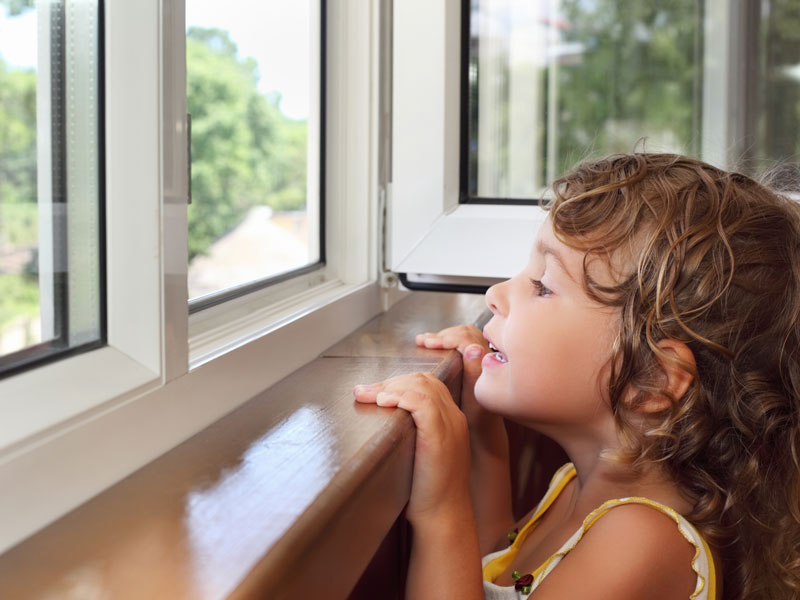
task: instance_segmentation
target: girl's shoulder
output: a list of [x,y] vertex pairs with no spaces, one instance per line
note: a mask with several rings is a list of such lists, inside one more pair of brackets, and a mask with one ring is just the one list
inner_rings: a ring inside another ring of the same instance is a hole
[[709,564],[705,560],[707,548],[702,548],[702,541],[696,531],[681,517],[663,505],[644,499],[625,498],[608,502],[590,515],[559,563],[558,568],[549,573],[537,589],[537,598],[570,597],[571,593],[586,596],[587,582],[592,582],[591,589],[604,590],[605,597],[626,598],[714,598],[709,594]]
[[[591,597],[591,590],[604,591],[602,597],[629,598],[691,598],[697,600],[712,600],[717,596],[714,563],[710,549],[698,531],[677,511],[664,504],[642,497],[619,497],[603,503],[587,515],[574,533],[533,575],[537,598]],[[514,556],[514,548],[548,508],[561,495],[567,495],[576,473],[569,463],[556,473],[546,494],[534,511],[533,517],[520,531],[520,538],[507,550],[485,557],[484,578],[494,583],[499,572],[505,572]]]

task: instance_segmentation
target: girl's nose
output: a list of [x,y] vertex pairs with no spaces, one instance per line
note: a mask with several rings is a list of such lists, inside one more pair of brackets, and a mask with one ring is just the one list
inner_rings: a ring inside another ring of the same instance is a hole
[[491,286],[487,291],[485,296],[486,304],[493,314],[499,314],[505,317],[507,310],[507,305],[505,292],[505,288],[508,281],[504,281],[504,282]]

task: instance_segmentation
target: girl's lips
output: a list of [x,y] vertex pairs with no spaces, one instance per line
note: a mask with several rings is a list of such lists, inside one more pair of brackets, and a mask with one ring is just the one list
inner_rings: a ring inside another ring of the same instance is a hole
[[507,363],[508,360],[504,353],[500,352],[491,352],[483,356],[482,363],[482,367],[494,366]]
[[482,361],[482,366],[494,366],[507,363],[508,359],[504,353],[495,345],[485,328],[482,334],[488,343],[491,351],[485,355]]

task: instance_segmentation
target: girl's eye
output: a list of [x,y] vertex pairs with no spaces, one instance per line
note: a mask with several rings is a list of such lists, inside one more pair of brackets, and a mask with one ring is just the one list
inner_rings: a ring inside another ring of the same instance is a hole
[[534,287],[538,296],[547,296],[552,294],[552,291],[543,284],[542,281],[530,278],[530,282]]

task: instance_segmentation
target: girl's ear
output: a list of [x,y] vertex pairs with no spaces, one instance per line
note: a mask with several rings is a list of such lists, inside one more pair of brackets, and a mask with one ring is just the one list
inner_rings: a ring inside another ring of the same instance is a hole
[[[660,361],[663,371],[662,388],[669,396],[677,401],[684,395],[693,381],[696,370],[696,363],[693,353],[685,343],[672,339],[667,338],[660,341],[658,345],[664,356]],[[637,407],[638,411],[650,414],[660,412],[669,409],[672,403],[670,399],[660,395],[650,395]]]

